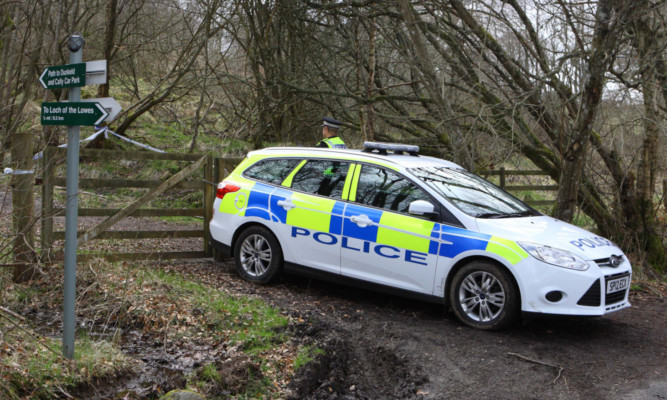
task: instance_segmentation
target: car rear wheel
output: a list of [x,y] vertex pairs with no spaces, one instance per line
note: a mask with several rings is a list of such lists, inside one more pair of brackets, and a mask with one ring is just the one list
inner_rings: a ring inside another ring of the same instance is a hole
[[263,284],[270,282],[280,270],[283,262],[281,249],[277,240],[273,234],[265,228],[257,226],[253,226],[243,231],[238,238],[235,245],[234,256],[237,271],[244,279],[254,283]]
[[520,311],[519,292],[514,282],[507,271],[500,266],[487,262],[475,261],[466,265],[456,273],[451,283],[449,297],[450,303],[455,314],[464,323],[475,328],[487,330],[496,330],[506,328],[517,321]]

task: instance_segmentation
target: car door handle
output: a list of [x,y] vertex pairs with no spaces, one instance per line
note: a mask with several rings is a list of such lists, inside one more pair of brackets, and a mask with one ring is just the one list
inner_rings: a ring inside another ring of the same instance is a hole
[[294,203],[293,203],[291,199],[287,199],[285,200],[281,200],[277,201],[277,205],[282,207],[287,211],[288,211],[296,207]]
[[366,227],[370,225],[372,225],[373,221],[367,216],[362,214],[363,215],[359,215],[350,217],[351,222],[355,223],[360,227]]

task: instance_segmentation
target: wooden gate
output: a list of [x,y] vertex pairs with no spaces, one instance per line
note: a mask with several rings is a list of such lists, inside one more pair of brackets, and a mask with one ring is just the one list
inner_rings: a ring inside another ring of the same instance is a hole
[[[165,180],[111,179],[100,179],[82,178],[79,182],[80,191],[87,189],[114,188],[149,188],[149,191],[122,208],[79,208],[78,213],[79,217],[107,217],[101,222],[87,230],[78,232],[79,246],[92,240],[109,239],[160,239],[183,238],[202,238],[202,250],[190,251],[145,252],[111,252],[91,254],[81,254],[77,257],[82,260],[101,257],[111,260],[139,260],[201,258],[213,256],[213,250],[208,244],[209,230],[209,222],[212,216],[212,205],[215,198],[215,186],[241,159],[214,159],[211,155],[193,154],[184,154],[88,149],[80,149],[80,157],[85,160],[162,160],[188,162],[189,165]],[[54,216],[65,216],[65,209],[54,207],[54,187],[66,186],[66,178],[55,175],[56,168],[66,156],[66,148],[48,147],[44,152],[41,247],[43,260],[60,259],[58,252],[53,252],[54,241],[64,239],[64,231],[54,231]],[[122,219],[129,216],[134,217],[200,217],[203,221],[201,230],[153,230],[113,231],[107,230]],[[201,208],[141,208],[167,191],[181,189],[203,192],[203,204]]]
[[[510,192],[524,192],[550,192],[553,199],[558,190],[558,186],[556,182],[551,179],[548,172],[537,170],[507,170],[502,166],[499,170],[492,170],[482,171],[478,174],[485,177],[492,176],[498,176],[498,182],[494,182],[501,188]],[[542,184],[515,184],[506,184],[509,177],[542,177]],[[523,201],[532,206],[551,206],[555,204],[555,200],[545,200],[525,199],[524,197]]]

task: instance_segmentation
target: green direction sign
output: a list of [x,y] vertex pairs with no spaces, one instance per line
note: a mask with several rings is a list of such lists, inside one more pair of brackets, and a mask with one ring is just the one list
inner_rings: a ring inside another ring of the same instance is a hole
[[86,85],[86,63],[79,63],[73,64],[47,67],[43,72],[39,79],[40,82],[45,89],[56,89],[74,87],[81,87]]
[[95,102],[42,102],[41,125],[56,125],[79,126],[92,126],[100,124],[109,114],[99,103]]

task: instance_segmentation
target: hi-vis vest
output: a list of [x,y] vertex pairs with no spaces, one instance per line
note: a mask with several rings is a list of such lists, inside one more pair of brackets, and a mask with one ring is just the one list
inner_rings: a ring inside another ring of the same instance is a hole
[[336,136],[329,138],[324,139],[319,143],[324,143],[330,148],[336,148],[347,149],[347,147],[344,142],[343,140]]

